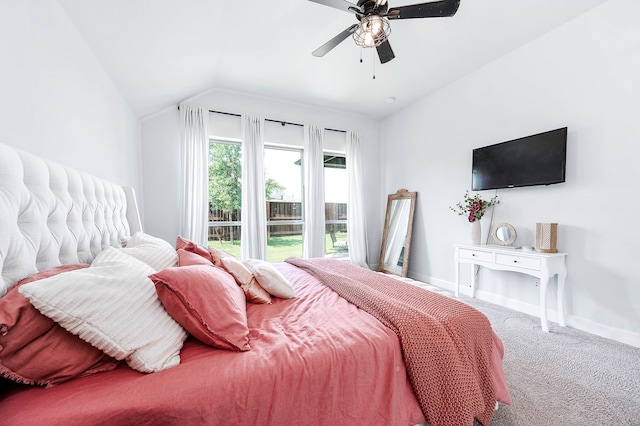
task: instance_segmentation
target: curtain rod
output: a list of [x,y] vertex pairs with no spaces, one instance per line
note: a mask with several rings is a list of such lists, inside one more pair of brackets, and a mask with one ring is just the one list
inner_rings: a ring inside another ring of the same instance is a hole
[[[265,121],[273,122],[275,123],[279,123],[284,126],[285,125],[304,126],[303,124],[287,122],[286,121],[270,119],[265,119]],[[222,111],[208,110],[210,113],[214,113],[233,116],[240,117],[241,117],[241,114],[225,112]],[[347,132],[343,130],[339,130],[328,128],[324,128],[324,130],[343,133]],[[178,109],[179,111],[180,107],[178,104]]]

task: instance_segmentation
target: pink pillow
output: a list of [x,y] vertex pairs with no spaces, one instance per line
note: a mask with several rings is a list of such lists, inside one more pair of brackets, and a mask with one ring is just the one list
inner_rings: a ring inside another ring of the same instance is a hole
[[234,256],[228,253],[223,250],[212,247],[209,247],[208,250],[211,258],[215,266],[223,267],[221,260],[224,258],[235,258]]
[[222,266],[227,272],[231,274],[239,286],[241,287],[245,294],[246,300],[252,303],[263,304],[271,304],[271,296],[265,289],[260,286],[251,271],[240,261],[234,257],[223,257],[221,260]]
[[178,236],[176,240],[176,250],[183,250],[194,253],[212,262],[211,256],[207,248],[203,247],[192,241],[186,239],[180,236]]
[[250,350],[245,296],[229,274],[217,267],[204,265],[190,265],[186,266],[167,268],[148,277],[154,282],[158,297],[169,314],[192,335],[203,343],[218,348],[239,351]]
[[186,250],[182,248],[177,250],[178,258],[178,266],[201,265],[213,266],[212,261],[207,259],[202,256],[190,251]]
[[192,241],[186,239],[179,235],[178,235],[176,239],[176,250],[183,248],[187,244]]
[[72,379],[100,372],[113,370],[118,365],[117,361],[64,329],[34,308],[27,298],[17,291],[20,286],[66,272],[89,267],[85,264],[61,265],[60,266],[43,271],[21,281],[0,299],[0,375],[19,383],[43,385],[49,388]]

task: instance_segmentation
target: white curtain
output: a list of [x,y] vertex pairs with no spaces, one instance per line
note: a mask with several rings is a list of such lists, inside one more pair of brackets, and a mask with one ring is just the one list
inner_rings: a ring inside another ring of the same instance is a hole
[[202,108],[186,105],[180,105],[181,156],[182,182],[181,207],[181,221],[180,232],[182,236],[206,247],[208,238],[208,152],[209,146],[208,111]]
[[352,263],[362,267],[368,268],[368,248],[366,220],[366,211],[364,191],[365,186],[363,166],[363,149],[358,132],[347,132],[347,147],[346,151],[347,157],[348,189],[347,220],[349,256]]
[[259,259],[266,260],[266,209],[264,167],[264,119],[250,116],[242,116],[242,207],[241,230],[241,256],[242,260],[251,259]]
[[303,258],[325,257],[325,216],[324,193],[324,158],[322,144],[322,128],[310,125],[305,125],[304,163],[304,211],[305,221],[303,241]]

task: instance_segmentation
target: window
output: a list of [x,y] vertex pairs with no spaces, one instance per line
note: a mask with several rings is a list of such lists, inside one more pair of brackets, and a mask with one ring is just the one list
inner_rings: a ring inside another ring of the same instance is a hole
[[302,168],[301,164],[302,150],[298,149],[289,149],[273,147],[265,147],[265,156],[264,160],[267,212],[267,260],[271,262],[280,261],[292,256],[301,257],[303,245],[303,219]]
[[325,228],[327,239],[325,246],[326,255],[330,255],[336,257],[343,257],[348,256],[347,235],[347,211],[348,189],[348,177],[346,167],[346,158],[344,154],[324,154],[324,160],[325,190],[325,217],[326,223]]
[[[267,260],[271,262],[281,261],[292,256],[301,257],[303,252],[303,229],[304,223],[302,149],[265,146],[264,155],[267,228]],[[210,144],[209,157],[209,229],[208,242],[209,246],[219,248],[239,258],[241,257],[241,225],[242,154],[241,143],[232,141],[211,140]],[[326,254],[330,256],[348,256],[347,241],[347,182],[346,159],[344,154],[324,154],[325,176],[325,214]]]
[[242,161],[240,144],[218,141],[211,141],[209,152],[209,224],[208,245],[221,249],[239,258],[240,254],[241,198]]

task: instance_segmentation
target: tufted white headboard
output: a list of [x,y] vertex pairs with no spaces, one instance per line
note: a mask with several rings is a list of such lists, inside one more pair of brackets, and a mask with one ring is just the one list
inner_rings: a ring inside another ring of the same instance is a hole
[[133,189],[121,187],[115,184],[52,162],[15,148],[0,143],[0,297],[20,279],[50,267],[71,263],[90,263],[96,255],[109,246],[119,246],[122,239],[142,229]]

